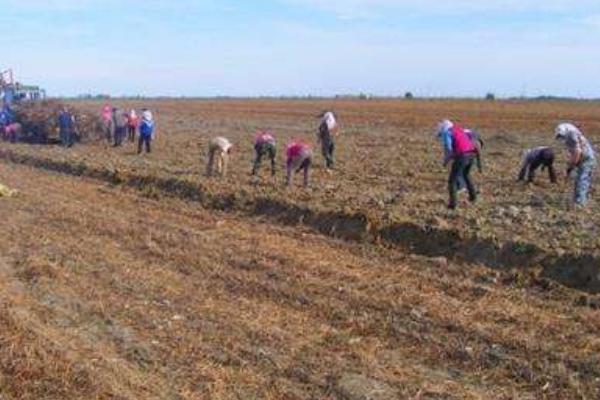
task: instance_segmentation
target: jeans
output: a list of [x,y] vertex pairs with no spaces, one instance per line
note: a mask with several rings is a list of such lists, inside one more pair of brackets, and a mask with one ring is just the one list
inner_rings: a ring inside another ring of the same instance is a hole
[[59,132],[61,142],[64,147],[71,147],[73,144],[73,137],[72,130],[68,128],[60,128],[60,134]]
[[469,199],[471,202],[475,202],[477,198],[477,192],[470,178],[470,173],[474,163],[475,154],[465,154],[454,159],[451,169],[448,181],[449,200],[448,207],[451,208],[455,208],[457,204],[457,192],[460,179],[463,180],[469,193]]
[[589,191],[592,185],[593,173],[596,166],[596,160],[593,158],[588,158],[579,165],[576,170],[577,171],[575,188],[574,199],[575,204],[580,205],[585,205],[588,199]]
[[141,135],[139,136],[138,147],[138,154],[142,153],[144,146],[147,153],[151,153],[151,146],[152,136],[150,135]]

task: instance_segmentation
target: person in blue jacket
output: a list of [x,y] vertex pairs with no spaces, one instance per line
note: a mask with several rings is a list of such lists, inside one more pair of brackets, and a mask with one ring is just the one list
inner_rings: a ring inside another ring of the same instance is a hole
[[65,106],[61,112],[58,118],[58,122],[60,137],[61,142],[64,147],[69,147],[73,146],[74,142],[74,117]]
[[146,153],[151,153],[151,141],[153,140],[155,128],[153,118],[151,111],[145,109],[142,114],[142,120],[139,126],[138,154],[141,154],[145,146]]

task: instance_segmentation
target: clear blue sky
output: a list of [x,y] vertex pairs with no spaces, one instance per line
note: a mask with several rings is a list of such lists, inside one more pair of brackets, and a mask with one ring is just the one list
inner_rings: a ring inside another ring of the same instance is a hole
[[418,95],[482,95],[489,91],[502,95],[528,95],[551,94],[600,98],[600,0],[268,0],[122,0],[0,0],[1,68],[12,67],[22,82],[43,84],[52,95],[73,95],[89,92],[96,93],[158,95],[325,95],[362,92],[386,95],[402,94],[409,90]]

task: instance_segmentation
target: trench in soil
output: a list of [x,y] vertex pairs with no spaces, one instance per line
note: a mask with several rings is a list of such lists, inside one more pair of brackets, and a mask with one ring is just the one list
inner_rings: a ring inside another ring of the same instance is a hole
[[74,163],[17,154],[10,151],[1,151],[0,160],[73,176],[90,178],[117,185],[122,185],[142,191],[159,191],[165,195],[200,203],[204,208],[246,213],[250,215],[267,217],[270,221],[288,225],[302,224],[318,231],[324,235],[345,240],[364,241],[376,240],[393,245],[409,253],[432,257],[445,257],[454,261],[475,263],[497,269],[542,267],[544,278],[551,279],[566,286],[594,294],[600,293],[600,258],[592,254],[571,254],[557,255],[532,244],[510,241],[498,244],[492,240],[473,237],[464,237],[456,230],[435,228],[410,222],[398,222],[375,229],[365,214],[351,214],[339,211],[322,211],[265,197],[247,198],[238,193],[227,193],[215,194],[207,192],[197,185],[179,179],[129,174],[93,167],[83,163]]

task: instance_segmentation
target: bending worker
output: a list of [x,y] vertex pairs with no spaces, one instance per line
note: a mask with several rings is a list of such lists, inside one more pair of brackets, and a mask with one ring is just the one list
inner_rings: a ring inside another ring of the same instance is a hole
[[321,146],[322,154],[325,160],[325,165],[328,170],[333,168],[334,162],[335,141],[333,139],[339,135],[339,125],[337,121],[337,117],[335,113],[331,111],[325,111],[320,115],[321,121],[319,126],[318,141]]
[[473,204],[477,199],[477,192],[474,185],[471,180],[470,173],[477,155],[477,147],[473,142],[466,130],[459,125],[448,120],[444,120],[439,124],[438,131],[438,136],[442,141],[444,149],[444,167],[452,160],[452,164],[448,180],[448,186],[449,196],[448,209],[455,209],[457,206],[457,192],[459,184],[459,178],[463,179],[469,194],[469,199]]
[[[229,140],[223,137],[214,137],[209,143],[207,170],[207,176],[212,176],[215,169],[218,174],[223,177],[227,174],[227,170],[229,159],[233,145]],[[216,168],[214,167],[216,162]]]
[[254,140],[255,159],[253,166],[252,175],[255,176],[257,175],[260,168],[261,163],[264,156],[268,156],[270,160],[271,164],[271,174],[274,176],[276,172],[276,141],[272,133],[267,131],[260,131],[256,136]]
[[292,185],[293,175],[297,172],[303,171],[304,177],[303,183],[305,187],[309,185],[309,178],[310,168],[312,164],[312,158],[313,154],[310,146],[299,141],[292,141],[287,147],[286,153],[287,157],[287,185],[288,187]]
[[585,205],[588,199],[589,191],[592,184],[593,175],[596,165],[596,156],[593,147],[580,130],[574,125],[570,123],[563,123],[558,125],[555,131],[556,139],[564,143],[569,153],[570,157],[567,170],[567,179],[571,176],[572,172],[576,171],[574,195],[574,201],[576,205],[581,206]]
[[538,147],[526,150],[523,155],[523,163],[519,174],[518,181],[524,181],[527,174],[527,182],[530,183],[534,180],[536,170],[541,167],[543,172],[544,169],[548,169],[549,174],[549,178],[552,183],[557,183],[556,173],[554,167],[555,155],[552,148],[545,146]]

